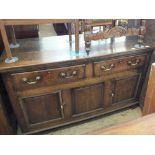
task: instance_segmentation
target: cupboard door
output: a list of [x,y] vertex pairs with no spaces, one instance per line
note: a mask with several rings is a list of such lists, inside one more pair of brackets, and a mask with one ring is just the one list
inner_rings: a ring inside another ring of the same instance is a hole
[[59,68],[51,69],[40,70],[32,71],[28,72],[16,73],[11,74],[12,79],[14,84],[14,88],[19,91],[21,90],[25,90],[35,88],[39,88],[47,86],[57,85],[64,84],[68,83],[73,82],[79,81],[85,78],[85,65],[75,65],[77,66],[72,66]]
[[64,118],[64,114],[62,101],[61,96],[61,92],[55,92],[55,93],[39,95],[40,96],[34,96],[22,98],[20,100],[20,104],[26,121],[29,126],[35,125],[51,121],[57,121]]
[[93,112],[102,110],[104,106],[103,104],[104,98],[104,85],[102,82],[101,84],[97,84],[89,86],[83,87],[72,89],[72,116],[78,116],[86,114]]
[[137,98],[137,93],[140,80],[140,74],[137,74],[129,77],[127,77],[116,79],[112,81],[113,83],[113,91],[112,95],[113,99],[112,102],[115,103],[116,103],[128,100],[132,100]]
[[155,112],[155,79],[154,81],[155,75],[155,64],[153,63],[151,67],[150,73],[149,74],[147,87],[146,92],[144,103],[143,111],[143,115],[145,115],[150,114]]

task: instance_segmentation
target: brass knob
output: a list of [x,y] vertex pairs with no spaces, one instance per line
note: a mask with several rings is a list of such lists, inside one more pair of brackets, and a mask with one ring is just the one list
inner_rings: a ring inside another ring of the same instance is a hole
[[27,82],[27,78],[25,78],[21,79],[25,82]]
[[128,61],[128,65],[133,66],[135,66],[139,64],[140,62],[140,60],[138,59],[134,61]]
[[112,93],[111,96],[114,97],[114,95],[116,94]]
[[73,76],[77,75],[77,71],[73,71],[72,74]]
[[38,76],[37,75],[36,80],[40,80],[41,78],[42,77]]
[[60,76],[64,78],[65,76],[66,78],[66,73],[62,72],[61,71]]

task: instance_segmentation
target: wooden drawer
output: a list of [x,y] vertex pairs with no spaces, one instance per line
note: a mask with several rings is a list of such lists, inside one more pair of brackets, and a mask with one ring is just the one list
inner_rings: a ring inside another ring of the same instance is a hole
[[146,57],[146,55],[140,55],[138,56],[131,56],[118,59],[106,60],[107,61],[95,62],[94,65],[94,76],[99,76],[106,75],[114,73],[121,71],[127,70],[129,69],[133,69],[142,67],[145,63]]
[[20,73],[10,74],[12,75],[15,89],[20,90],[26,89],[30,89],[34,88],[47,86],[61,84],[70,82],[74,82],[85,78],[85,65],[77,65],[79,66],[75,66],[60,68],[52,69],[37,71]]

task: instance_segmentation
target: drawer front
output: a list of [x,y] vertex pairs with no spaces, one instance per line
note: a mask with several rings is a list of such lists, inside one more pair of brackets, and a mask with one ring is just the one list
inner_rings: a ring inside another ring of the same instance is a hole
[[99,76],[106,75],[114,73],[121,71],[127,70],[129,69],[133,69],[137,68],[137,69],[143,66],[144,66],[146,58],[147,55],[141,55],[139,56],[131,56],[118,59],[108,60],[99,62],[95,62],[94,65],[94,76]]
[[70,82],[74,82],[85,78],[85,65],[77,65],[79,66],[74,66],[61,68],[44,70],[38,71],[28,72],[12,74],[14,85],[16,90],[30,89],[34,88],[47,86],[60,84],[64,84]]

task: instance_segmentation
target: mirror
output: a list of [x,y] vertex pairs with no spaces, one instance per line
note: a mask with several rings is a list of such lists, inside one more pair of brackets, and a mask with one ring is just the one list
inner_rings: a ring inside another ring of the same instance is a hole
[[87,19],[83,21],[84,25],[84,33],[85,45],[86,51],[90,51],[90,47],[92,39],[93,41],[103,39],[114,38],[124,36],[139,36],[138,43],[143,43],[143,40],[145,32],[146,26],[145,28],[146,22],[145,20],[127,19],[114,19],[110,20],[98,19]]

